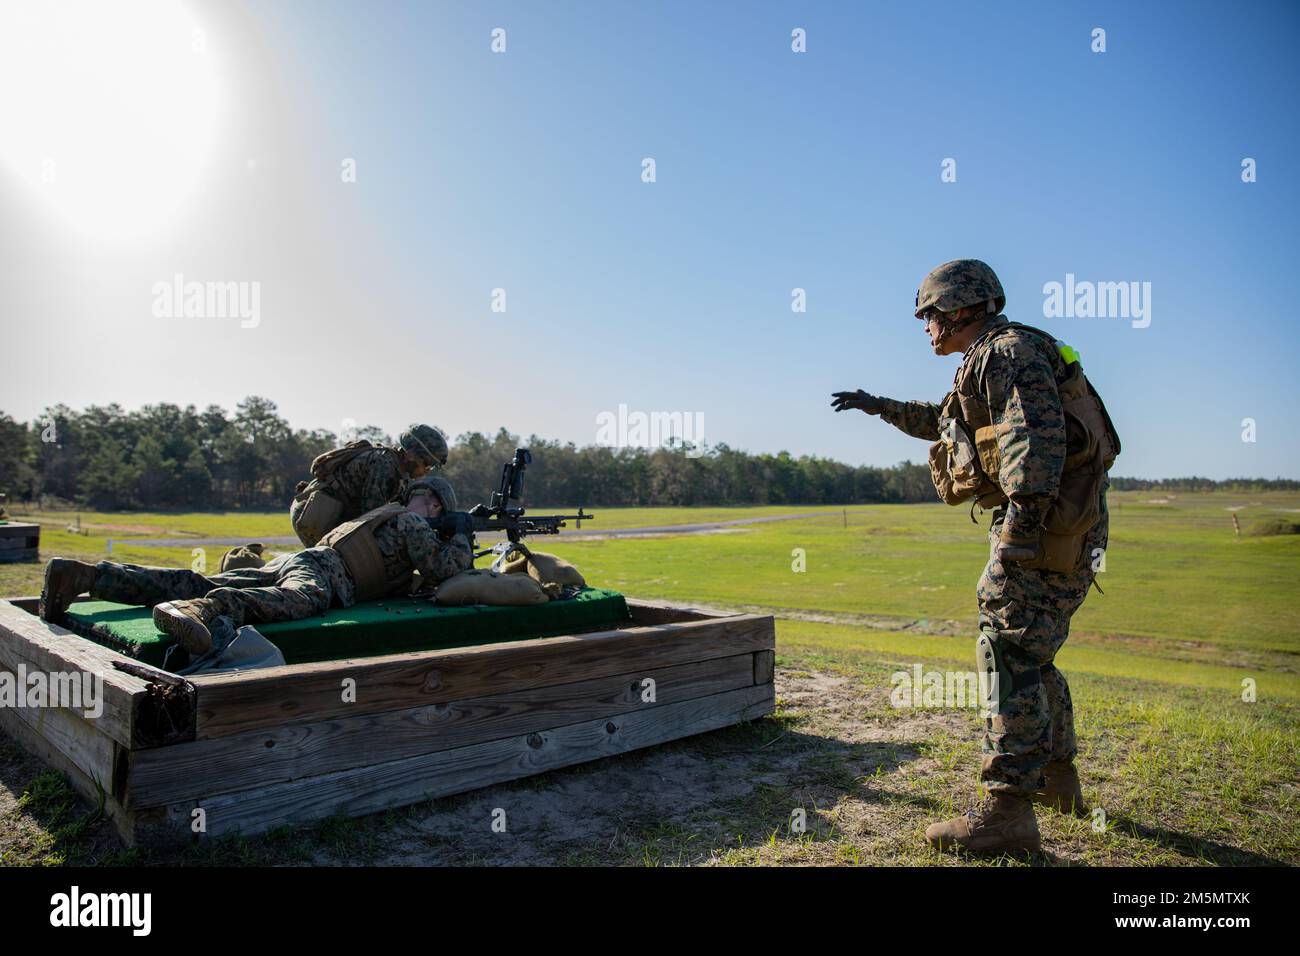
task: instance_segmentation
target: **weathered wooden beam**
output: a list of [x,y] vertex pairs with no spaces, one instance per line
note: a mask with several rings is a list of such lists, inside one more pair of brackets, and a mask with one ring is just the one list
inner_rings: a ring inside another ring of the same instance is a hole
[[[117,743],[99,728],[97,721],[69,708],[53,706],[30,707],[24,706],[5,706],[0,709],[44,740],[43,752],[56,752],[69,764],[79,769],[88,780],[99,783],[108,792],[113,793],[117,751]],[[17,677],[10,668],[0,667],[0,673],[16,683]]]
[[[490,695],[504,688],[522,690],[770,649],[776,645],[772,616],[739,615],[731,617],[454,649],[271,668],[239,674],[193,676],[190,680],[198,690],[196,737],[202,739],[244,733],[263,728],[423,706]],[[345,701],[345,681],[355,682],[355,701]]]
[[131,813],[123,808],[116,796],[125,780],[125,751],[118,743],[98,730],[96,726],[63,708],[42,708],[38,710],[0,706],[0,730],[52,769],[65,776],[74,790],[94,807],[103,799],[105,813],[125,842],[130,842]]
[[141,745],[142,741],[134,736],[137,709],[142,698],[147,695],[149,684],[140,678],[115,670],[113,662],[130,659],[79,636],[57,625],[45,622],[7,601],[0,601],[0,665],[15,673],[22,664],[27,670],[47,673],[67,673],[78,671],[98,675],[101,680],[104,713],[95,720],[101,731],[125,746]]
[[754,653],[754,684],[768,684],[774,681],[774,659],[775,655],[773,650],[765,650]]
[[354,816],[492,785],[716,729],[761,717],[774,709],[772,685],[752,686],[719,694],[488,742],[309,778],[290,783],[185,802],[168,810],[178,820],[198,805],[205,813],[205,838],[240,832],[248,835],[283,825],[299,825],[340,813]]
[[754,653],[519,691],[511,691],[473,699],[306,724],[287,725],[247,734],[207,739],[132,753],[126,786],[126,805],[132,807],[169,805],[201,793],[207,796],[261,787],[331,772],[485,742],[544,728],[613,716],[751,686],[754,681]]
[[627,602],[634,626],[642,626],[712,619],[726,616],[724,612],[668,602],[639,599],[635,600],[629,599]]

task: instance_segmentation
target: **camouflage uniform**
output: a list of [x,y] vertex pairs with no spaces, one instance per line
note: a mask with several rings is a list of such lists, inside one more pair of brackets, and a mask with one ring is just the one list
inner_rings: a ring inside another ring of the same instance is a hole
[[[1008,321],[1000,314],[988,320],[964,358],[982,402],[987,403],[993,423],[1000,425],[998,441],[1001,463],[997,480],[1010,501],[994,511],[990,534],[990,558],[977,588],[980,629],[995,641],[1012,679],[996,714],[988,720],[984,737],[981,776],[989,789],[1030,792],[1043,787],[1042,767],[1048,761],[1072,761],[1076,753],[1071,698],[1066,680],[1052,662],[1068,635],[1070,618],[1082,603],[1094,578],[1091,558],[1107,545],[1108,524],[1103,485],[1101,516],[1086,537],[1086,569],[1071,574],[1001,563],[996,554],[1004,525],[1020,536],[1034,537],[1055,498],[1066,454],[1066,428],[1056,382],[1065,375],[1064,359],[1042,336],[1016,330],[991,337],[990,333]],[[939,439],[939,405],[883,399],[882,418],[911,436],[932,441]]]
[[363,453],[343,464],[331,477],[330,491],[344,503],[344,513],[339,522],[348,521],[400,497],[405,480],[399,465],[398,453],[395,449],[380,447]]
[[227,615],[235,627],[248,623],[296,620],[324,613],[333,604],[346,607],[354,603],[354,585],[340,557],[330,548],[314,548],[278,557],[261,568],[242,568],[205,576],[189,570],[146,567],[102,561],[96,565],[97,577],[89,592],[92,598],[125,604],[149,606],[172,600],[204,599],[215,615]]
[[[373,509],[398,499],[404,490],[405,479],[400,467],[399,453],[396,449],[380,446],[371,450],[362,452],[338,467],[317,493],[325,493],[341,502],[342,510],[334,521],[333,526],[352,520]],[[307,505],[308,497],[299,494],[290,506],[291,523],[305,545],[312,548],[330,528],[307,529],[301,525],[301,516]]]
[[[205,576],[189,570],[144,567],[103,562],[96,565],[97,577],[89,592],[92,598],[127,604],[151,606],[165,601],[198,599],[212,617],[227,616],[234,627],[252,623],[296,620],[322,614],[331,606],[350,607],[355,601],[355,585],[340,556],[331,548],[319,547],[280,556],[261,568],[246,568]],[[424,581],[439,582],[472,566],[472,548],[463,534],[444,541],[419,517],[406,511],[388,520],[375,531],[375,539],[392,579],[412,570],[419,571]]]
[[375,538],[384,560],[386,578],[395,578],[411,570],[418,571],[424,585],[436,584],[473,566],[473,552],[468,538],[462,534],[456,534],[448,541],[442,540],[421,517],[406,511],[386,522],[375,530]]

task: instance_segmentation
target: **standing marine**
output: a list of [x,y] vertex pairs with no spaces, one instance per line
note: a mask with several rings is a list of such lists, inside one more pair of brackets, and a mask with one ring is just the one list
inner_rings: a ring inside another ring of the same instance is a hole
[[401,497],[406,481],[423,477],[432,469],[445,467],[448,455],[447,441],[438,430],[426,424],[414,424],[400,434],[397,447],[374,445],[365,440],[354,441],[317,457],[311,464],[312,481],[300,483],[290,508],[291,525],[305,547],[312,548],[333,528]]
[[1069,684],[1053,662],[1068,635],[1071,617],[1081,605],[1102,563],[1108,535],[1107,472],[1120,449],[1119,439],[1099,396],[1084,375],[1078,353],[1047,332],[1009,321],[1002,313],[1007,299],[996,273],[983,261],[967,259],[944,263],[925,277],[917,293],[914,315],[922,320],[936,355],[962,355],[951,390],[940,404],[896,401],[861,391],[834,393],[834,410],[858,409],[880,417],[909,435],[932,442],[929,459],[935,490],[945,503],[992,509],[990,555],[977,589],[980,635],[977,641],[977,665],[991,687],[980,774],[988,795],[966,815],[929,826],[925,837],[934,848],[962,847],[975,851],[1038,850],[1041,844],[1033,803],[1083,815],[1087,812],[1074,762],[1077,752]]
[[58,622],[79,594],[88,593],[92,599],[153,607],[153,622],[160,631],[174,637],[195,657],[212,648],[214,631],[228,641],[241,625],[296,620],[322,614],[332,606],[348,608],[357,602],[410,593],[417,571],[423,587],[433,586],[472,566],[472,519],[458,512],[457,528],[447,537],[434,530],[426,519],[441,516],[444,502],[455,500],[446,480],[432,476],[409,483],[402,504],[385,504],[330,531],[316,547],[280,556],[261,567],[241,567],[206,576],[187,569],[145,567],[102,561],[95,565],[57,557],[48,563],[39,608],[41,618]]

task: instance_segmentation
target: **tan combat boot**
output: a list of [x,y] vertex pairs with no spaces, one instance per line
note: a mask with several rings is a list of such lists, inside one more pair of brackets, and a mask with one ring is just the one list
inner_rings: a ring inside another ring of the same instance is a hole
[[1080,817],[1087,817],[1089,812],[1084,800],[1077,771],[1072,762],[1066,761],[1054,761],[1045,765],[1043,771],[1046,782],[1044,788],[1033,793],[1030,798],[1034,802],[1067,814],[1071,813]]
[[208,624],[213,615],[206,603],[200,600],[179,600],[157,604],[153,609],[152,615],[154,624],[160,631],[173,637],[195,658],[211,650],[212,639]]
[[91,587],[97,575],[96,566],[71,559],[53,557],[47,565],[43,587],[38,606],[39,618],[48,621],[62,620],[71,603],[80,595]]
[[1041,846],[1040,837],[1032,804],[1026,796],[1015,792],[994,790],[976,807],[960,817],[928,826],[925,839],[936,849],[959,847],[978,853],[998,853],[1006,851],[1038,851]]

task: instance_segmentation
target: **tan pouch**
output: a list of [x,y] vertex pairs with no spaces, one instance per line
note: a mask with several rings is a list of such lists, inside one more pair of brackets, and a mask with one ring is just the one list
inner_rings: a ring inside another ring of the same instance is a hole
[[929,464],[933,484],[940,499],[947,504],[956,505],[969,498],[971,493],[961,494],[954,488],[951,467],[951,458],[947,445],[942,439],[931,444],[929,451]]
[[988,477],[992,482],[996,482],[1000,471],[1000,453],[997,437],[997,429],[994,424],[976,429],[975,436],[975,442],[981,466]]
[[968,468],[964,470],[955,466],[952,449],[948,441],[942,438],[931,445],[929,453],[929,464],[933,484],[940,499],[950,505],[957,505],[968,501],[977,494],[989,487],[977,468]]
[[1085,562],[1084,549],[1087,535],[1083,533],[1068,535],[1055,534],[1044,530],[1040,533],[1039,544],[1039,556],[1032,560],[1016,562],[1021,568],[1046,570],[1061,573],[1074,573],[1083,569]]
[[546,603],[549,599],[539,583],[527,575],[515,573],[503,574],[484,569],[468,569],[441,583],[437,589],[435,599],[438,604],[455,606],[472,605],[513,606],[532,605]]
[[343,505],[341,501],[318,486],[309,488],[295,498],[290,510],[291,523],[295,532],[306,547],[315,547],[325,535],[339,525],[343,510]]

